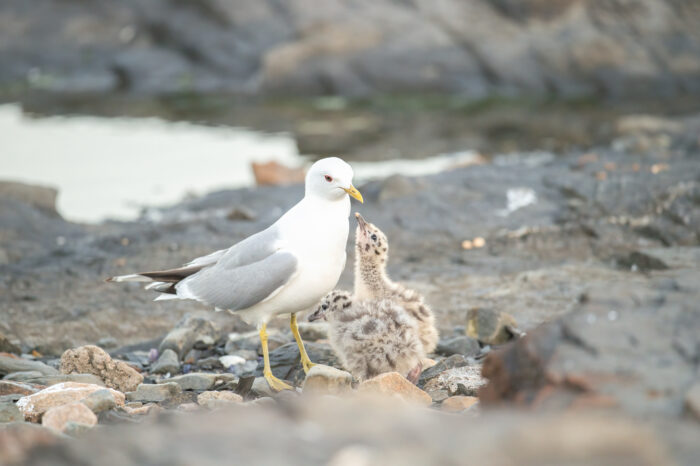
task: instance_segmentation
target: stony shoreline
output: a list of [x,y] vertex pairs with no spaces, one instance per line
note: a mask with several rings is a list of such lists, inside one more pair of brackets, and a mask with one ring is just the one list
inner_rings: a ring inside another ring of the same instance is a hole
[[[384,230],[391,241],[389,274],[422,292],[435,312],[442,338],[432,367],[425,369],[418,386],[409,388],[388,376],[364,389],[343,376],[319,326],[303,325],[311,358],[329,367],[309,380],[298,363],[298,351],[283,321],[270,338],[275,375],[330,396],[310,402],[306,394],[271,394],[261,378],[257,335],[237,319],[185,303],[155,303],[138,285],[117,287],[103,282],[104,277],[128,271],[176,264],[241,239],[273,221],[302,194],[299,186],[224,191],[185,201],[135,222],[82,225],[67,223],[52,209],[52,193],[40,188],[0,184],[0,308],[4,309],[0,330],[1,413],[7,423],[0,427],[0,445],[53,445],[42,449],[8,448],[8,460],[29,464],[90,462],[99,450],[108,464],[132,464],[190,458],[254,460],[263,448],[265,458],[281,460],[284,451],[294,448],[297,464],[399,464],[408,457],[447,462],[467,457],[496,465],[510,458],[555,462],[580,455],[603,464],[621,456],[642,464],[691,464],[698,454],[700,334],[699,292],[700,274],[700,120],[667,120],[642,118],[628,119],[611,145],[563,154],[518,154],[425,177],[394,177],[360,186],[367,202],[357,210]],[[368,390],[423,401],[423,408],[380,406],[354,396]],[[38,399],[57,399],[62,391],[84,395],[43,406]],[[241,207],[254,214],[245,219],[228,213]],[[405,435],[415,437],[416,451],[405,450]],[[338,286],[350,287],[350,266]],[[519,333],[501,330],[515,320]],[[46,419],[47,428],[22,421]],[[162,447],[165,437],[176,441],[170,449]],[[577,439],[567,444],[564,432]]]

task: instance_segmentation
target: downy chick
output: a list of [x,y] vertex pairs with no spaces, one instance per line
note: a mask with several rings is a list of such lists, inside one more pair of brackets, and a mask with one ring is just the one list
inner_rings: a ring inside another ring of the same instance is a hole
[[417,323],[407,312],[391,300],[354,301],[349,291],[335,290],[322,299],[314,313],[309,316],[309,321],[324,320],[329,322],[329,340],[342,365],[358,379],[362,381],[382,373],[395,371],[407,377],[411,382],[416,383],[421,372],[422,366],[421,361],[426,355],[421,343]]
[[392,299],[418,322],[419,336],[426,353],[434,352],[439,337],[433,312],[424,302],[422,295],[391,280],[386,273],[386,266],[388,258],[388,241],[384,233],[374,225],[365,221],[361,214],[355,213],[358,224],[356,231],[356,255],[355,260],[354,295],[355,299],[363,300],[380,299]]

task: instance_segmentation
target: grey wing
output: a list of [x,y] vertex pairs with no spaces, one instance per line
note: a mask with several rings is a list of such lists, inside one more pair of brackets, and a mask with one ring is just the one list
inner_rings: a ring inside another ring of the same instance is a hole
[[194,299],[214,306],[218,308],[234,311],[248,308],[265,300],[288,282],[297,270],[297,258],[288,251],[277,251],[258,261],[240,266],[231,265],[232,261],[221,260],[216,264],[188,277],[176,285],[177,295],[184,298]]

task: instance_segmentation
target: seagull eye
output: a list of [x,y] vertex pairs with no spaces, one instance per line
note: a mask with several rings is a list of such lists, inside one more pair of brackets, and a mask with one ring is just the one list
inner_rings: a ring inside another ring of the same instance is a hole
[[325,175],[325,180],[330,183],[331,181],[332,183],[333,179],[331,176],[327,175]]
[[372,234],[371,237],[372,241],[376,241],[377,240],[377,236],[376,234]]

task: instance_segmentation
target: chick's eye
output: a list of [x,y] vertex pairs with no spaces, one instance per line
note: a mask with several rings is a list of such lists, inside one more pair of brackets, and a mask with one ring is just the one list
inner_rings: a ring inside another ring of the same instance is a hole
[[328,304],[325,303],[321,306],[323,310],[326,310],[328,308]]
[[372,241],[376,241],[377,240],[377,236],[376,234],[372,234],[371,237]]
[[333,181],[333,178],[329,175],[325,175],[325,180],[330,183],[331,182]]

